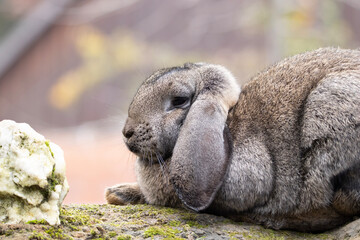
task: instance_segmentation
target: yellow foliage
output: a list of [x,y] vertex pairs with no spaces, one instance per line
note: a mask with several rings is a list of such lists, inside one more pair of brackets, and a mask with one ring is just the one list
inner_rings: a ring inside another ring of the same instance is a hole
[[143,48],[141,43],[134,41],[133,37],[131,35],[127,35],[121,36],[122,33],[118,33],[116,37],[113,46],[114,44],[114,57],[115,63],[118,68],[123,69],[123,70],[128,69],[134,66],[141,56],[141,51]]
[[106,51],[106,36],[105,36],[99,31],[98,30],[91,27],[85,27],[85,28],[81,30],[79,35],[75,41],[77,49],[77,50],[81,55],[84,59],[90,60],[91,59],[95,59],[102,56]]
[[136,42],[134,38],[126,32],[121,32],[112,36],[107,36],[96,29],[88,26],[81,29],[75,42],[76,49],[83,61],[82,65],[66,73],[58,79],[57,83],[52,87],[49,93],[49,99],[52,106],[63,110],[68,108],[77,102],[86,91],[105,81],[118,72],[128,70],[134,67],[139,61],[141,52],[142,44]]

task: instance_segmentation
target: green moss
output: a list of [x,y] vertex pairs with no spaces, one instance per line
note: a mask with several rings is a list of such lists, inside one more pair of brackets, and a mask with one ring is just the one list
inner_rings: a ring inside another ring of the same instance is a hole
[[90,232],[91,236],[95,237],[97,234],[95,230],[93,229],[92,228]]
[[47,221],[46,222],[43,218],[42,220],[32,220],[27,222],[26,224],[36,224],[47,225],[48,224]]
[[[60,209],[60,216],[61,226],[65,229],[69,229],[72,231],[79,231],[79,226],[92,226],[95,224],[103,223],[102,221],[95,218],[89,215],[90,213],[89,214],[90,209],[97,209],[91,205],[82,205],[76,208],[68,208],[68,207]],[[102,235],[98,234],[98,233],[95,229],[91,229],[90,233],[92,239],[102,239],[98,237],[103,237]],[[107,239],[111,239],[108,237],[104,238]]]
[[14,230],[6,230],[8,231],[2,232],[0,230],[0,235],[10,236],[14,234]]
[[228,234],[230,238],[230,240],[234,240],[239,239],[235,236],[239,235],[239,232],[231,231],[227,231]]
[[221,223],[226,224],[230,224],[243,225],[243,222],[236,222],[229,219],[225,219],[220,222]]
[[175,239],[182,239],[177,237],[176,238],[176,234],[181,232],[177,229],[176,229],[166,226],[153,226],[155,227],[150,227],[145,230],[144,232],[144,236],[145,238],[152,237],[158,235],[168,238]]
[[251,228],[250,227],[249,232],[242,232],[241,234],[243,235],[244,239],[248,239],[267,240],[284,240],[287,238],[286,234],[283,233],[285,232],[278,232],[271,229],[266,229],[259,227],[259,229],[257,228]]
[[118,235],[117,240],[131,240],[132,238],[132,236],[124,234],[123,234],[119,236]]
[[131,217],[127,219],[127,221],[122,222],[119,224],[117,224],[117,226],[121,226],[136,225],[147,225],[147,222],[140,218],[135,218],[135,220],[131,221],[129,220],[132,219]]
[[81,205],[81,208],[86,210],[90,212],[97,213],[101,210],[100,209],[99,205],[89,204],[85,204],[87,205]]
[[109,231],[108,236],[112,238],[113,237],[117,236],[117,233],[115,232],[110,232]]
[[83,213],[85,212],[77,209],[72,209],[68,210],[64,209],[61,209],[60,212],[60,217],[61,223],[68,226],[70,225],[71,226],[75,225],[76,226],[80,226],[92,224],[97,223],[101,223],[103,222],[99,220],[92,217]]
[[44,229],[44,232],[48,234],[52,239],[58,239],[63,240],[61,239],[65,239],[69,240],[68,239],[72,240],[73,238],[64,233],[63,229],[62,229],[58,227],[50,227],[46,229]]
[[317,237],[324,240],[335,239],[334,236],[332,236],[328,234],[320,234],[315,237]]
[[70,225],[67,226],[73,231],[79,231],[79,227],[78,229],[77,227]]
[[169,222],[168,225],[174,227],[178,227],[183,224],[181,222],[176,220],[173,220]]
[[181,219],[185,221],[195,221],[197,217],[197,214],[196,213],[188,212],[182,212],[181,214],[180,212]]
[[255,232],[257,233],[258,237],[258,239],[267,240],[275,239],[279,240],[283,240],[285,239],[284,236],[280,236],[282,235],[277,233],[273,230],[269,229],[261,229],[261,231],[257,230],[254,231],[253,228],[250,228],[250,230],[255,236]]
[[111,226],[117,228],[121,226],[122,226],[122,224],[118,224],[110,222],[111,223],[107,223]]
[[[55,173],[55,165],[54,163],[51,175],[47,179],[48,183],[49,183],[46,189],[42,189],[42,188],[39,190],[44,197],[44,199],[49,199],[50,195],[51,197],[51,192],[54,192],[55,190],[55,186],[60,184],[60,182],[61,182],[59,178]],[[32,185],[31,187],[33,187]]]
[[60,182],[56,176],[55,171],[55,164],[54,164],[51,175],[51,177],[47,179],[49,183],[49,191],[55,191],[55,186],[59,184],[60,184]]
[[25,146],[25,142],[30,138],[26,135],[21,135],[23,136],[20,136],[21,141],[19,145],[20,145],[21,148]]
[[33,231],[33,232],[29,237],[28,239],[31,240],[48,240],[50,239],[46,237],[40,233]]
[[243,238],[244,239],[248,240],[252,239],[256,239],[255,236],[254,236],[248,232],[243,232],[241,233]]
[[104,215],[104,214],[100,209],[99,205],[96,205],[90,204],[88,205],[83,205],[82,204],[81,209],[83,209],[89,214],[94,214],[100,217]]
[[205,228],[208,226],[206,225],[199,224],[197,221],[186,221],[186,224],[190,226],[190,227],[201,228]]
[[47,140],[46,139],[45,144],[48,148],[50,152],[52,157],[54,158],[54,154],[51,149],[50,146],[50,142],[51,141]]
[[125,214],[138,214],[148,216],[155,216],[160,214],[165,216],[168,215],[177,213],[183,211],[183,210],[171,208],[156,206],[143,204],[140,204],[136,205],[131,205],[125,206],[120,209],[121,212]]
[[159,207],[151,206],[150,209],[153,213],[165,215],[174,214],[184,211],[186,210],[172,208],[164,207]]

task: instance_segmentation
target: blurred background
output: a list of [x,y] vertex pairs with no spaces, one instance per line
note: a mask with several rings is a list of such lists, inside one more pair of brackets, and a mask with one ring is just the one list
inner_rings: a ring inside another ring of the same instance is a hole
[[209,62],[224,65],[234,73],[241,85],[247,82],[257,71],[287,56],[320,47],[331,46],[346,48],[360,48],[360,0],[243,0],[233,1],[199,0],[168,1],[160,0],[0,0],[0,120],[7,119],[28,123],[36,130],[63,148],[67,165],[67,176],[71,189],[64,203],[104,203],[103,194],[105,187],[119,183],[135,181],[134,166],[135,157],[128,152],[122,141],[121,129],[127,114],[127,108],[140,83],[156,69],[181,64],[185,62]]

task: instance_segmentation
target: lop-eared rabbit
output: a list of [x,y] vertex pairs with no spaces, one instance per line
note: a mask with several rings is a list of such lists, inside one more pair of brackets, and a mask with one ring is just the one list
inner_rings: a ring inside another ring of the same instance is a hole
[[106,201],[111,204],[131,204],[144,203],[174,207],[183,207],[198,211],[221,215],[235,220],[261,224],[269,228],[317,232],[331,229],[352,220],[360,211],[360,51],[331,48],[324,48],[287,58],[259,73],[241,90],[232,74],[222,66],[203,63],[187,63],[182,66],[163,69],[156,72],[143,82],[129,107],[128,116],[123,132],[127,147],[138,156],[136,163],[137,183],[116,185],[106,190]]

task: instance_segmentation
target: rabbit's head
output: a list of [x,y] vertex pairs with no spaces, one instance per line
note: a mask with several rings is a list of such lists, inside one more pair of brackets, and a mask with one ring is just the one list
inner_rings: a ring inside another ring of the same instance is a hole
[[222,182],[226,171],[231,152],[230,136],[227,132],[226,123],[227,115],[230,108],[235,105],[238,100],[240,89],[231,73],[221,66],[201,63],[194,64],[188,63],[180,67],[176,67],[159,70],[145,80],[138,90],[129,108],[127,121],[123,130],[126,144],[130,150],[139,156],[142,161],[153,161],[157,159],[170,161],[170,179],[173,184],[178,195],[185,205],[192,209],[199,211],[209,206]]

